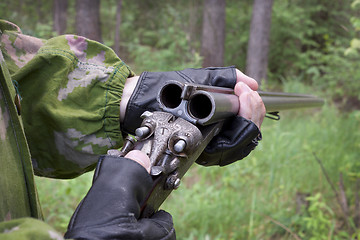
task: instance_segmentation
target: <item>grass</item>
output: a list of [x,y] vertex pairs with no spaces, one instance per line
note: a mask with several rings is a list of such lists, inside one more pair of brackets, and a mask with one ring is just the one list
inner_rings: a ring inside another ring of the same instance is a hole
[[81,200],[86,194],[91,185],[92,177],[92,172],[89,172],[75,179],[69,180],[61,180],[38,177],[34,177],[36,182],[41,205],[43,212],[44,217],[46,222],[48,223],[61,233],[65,233],[68,223],[76,207]]
[[[339,226],[342,222],[341,213],[330,186],[315,159],[314,154],[321,160],[331,179],[336,185],[340,172],[344,172],[344,180],[349,203],[353,204],[355,191],[353,178],[350,173],[358,171],[355,167],[360,155],[360,111],[342,115],[334,107],[326,106],[321,109],[283,112],[281,121],[265,120],[262,127],[263,139],[257,149],[248,158],[226,167],[203,167],[194,165],[185,176],[179,189],[174,192],[162,207],[171,213],[173,217],[178,239],[319,239],[316,234],[323,233],[327,240],[330,233],[333,239],[345,239],[357,229],[350,230]],[[73,211],[90,186],[91,174],[86,174],[80,178],[68,181],[36,178],[41,202],[44,212],[45,220],[61,232],[65,231],[69,219]],[[307,202],[317,211],[308,211],[301,214],[296,212],[296,194],[310,196]]]

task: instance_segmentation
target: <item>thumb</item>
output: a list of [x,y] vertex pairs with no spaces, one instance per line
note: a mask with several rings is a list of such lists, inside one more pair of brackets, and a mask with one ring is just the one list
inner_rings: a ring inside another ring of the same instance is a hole
[[125,157],[133,160],[141,165],[146,169],[149,174],[151,166],[149,157],[143,152],[139,150],[133,150],[131,151],[125,155]]

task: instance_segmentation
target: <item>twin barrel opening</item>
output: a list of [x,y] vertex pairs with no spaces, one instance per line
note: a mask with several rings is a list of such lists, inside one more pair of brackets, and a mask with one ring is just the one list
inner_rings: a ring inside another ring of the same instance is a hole
[[[207,95],[201,92],[198,92],[190,97],[188,101],[187,108],[188,113],[193,117],[197,119],[203,119],[209,116],[212,112],[213,104],[212,99]],[[183,89],[181,86],[174,84],[168,84],[162,89],[162,93],[160,96],[160,100],[163,105],[168,108],[173,109],[177,108],[183,100],[182,95]]]
[[170,112],[179,117],[182,117],[191,122],[206,125],[226,118],[237,113],[239,106],[238,97],[233,94],[227,94],[230,92],[232,93],[232,90],[222,88],[191,84],[183,84],[171,82],[164,85],[159,94],[158,101],[165,111]]

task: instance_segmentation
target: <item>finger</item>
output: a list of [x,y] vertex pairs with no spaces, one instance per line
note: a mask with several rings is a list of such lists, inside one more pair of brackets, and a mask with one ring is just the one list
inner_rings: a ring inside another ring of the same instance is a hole
[[242,82],[248,85],[252,90],[256,91],[258,88],[258,84],[256,80],[246,75],[239,70],[237,69],[236,68],[237,83],[240,82]]
[[238,96],[242,96],[240,95],[246,92],[251,92],[253,91],[247,84],[242,82],[238,82],[235,86],[234,89],[234,93]]
[[242,93],[239,97],[239,101],[240,103],[238,115],[245,118],[249,120],[251,120],[252,116],[252,112],[251,97],[251,93],[249,92],[244,92],[246,93]]
[[246,92],[241,94],[239,98],[240,104],[238,115],[250,120],[256,124],[259,129],[260,129],[266,112],[264,104],[261,98],[257,92],[253,91],[249,92]]
[[266,110],[263,102],[260,96],[257,92],[253,92],[251,95],[251,100],[253,109],[252,117],[251,119],[258,127],[260,129],[266,113]]
[[135,88],[139,78],[139,76],[133,76],[135,77],[127,78],[127,79],[125,83],[121,99],[120,104],[120,122],[124,122],[123,121],[125,117],[125,114],[128,103],[129,100]]
[[149,174],[151,166],[149,157],[143,152],[139,150],[133,150],[131,151],[125,155],[125,157],[133,160],[141,165],[146,169]]

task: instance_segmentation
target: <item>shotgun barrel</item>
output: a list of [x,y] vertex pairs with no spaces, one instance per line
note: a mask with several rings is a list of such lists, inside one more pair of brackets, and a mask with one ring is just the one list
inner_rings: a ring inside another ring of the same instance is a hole
[[266,108],[266,112],[275,112],[283,110],[295,109],[298,108],[319,107],[323,105],[324,101],[317,97],[310,95],[290,93],[274,92],[268,92],[258,91],[258,92],[262,99]]
[[[184,119],[194,124],[207,125],[223,120],[238,113],[239,105],[238,96],[235,95],[233,89],[195,84],[191,83],[182,83],[175,81],[167,81],[160,91],[157,99],[163,111],[171,113],[176,116]],[[324,101],[317,97],[310,95],[290,93],[272,92],[268,92],[258,91],[258,92],[262,99],[268,113],[284,110],[300,108],[317,107],[323,105]]]

